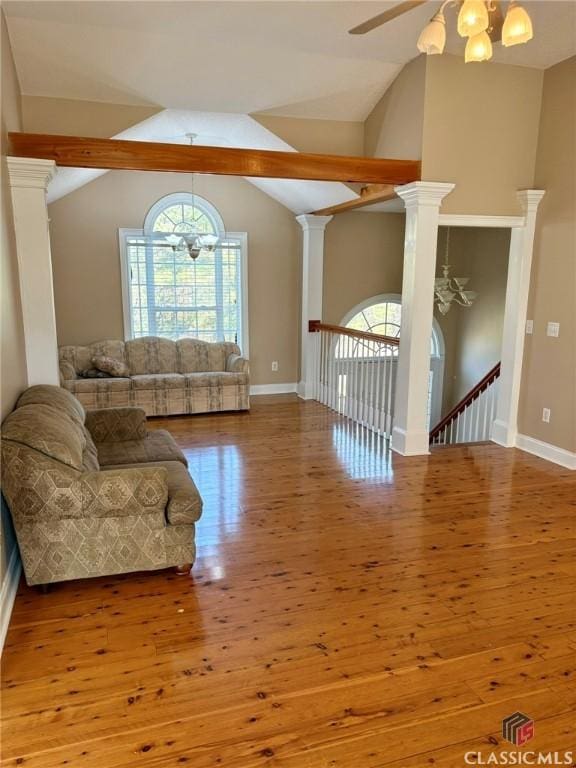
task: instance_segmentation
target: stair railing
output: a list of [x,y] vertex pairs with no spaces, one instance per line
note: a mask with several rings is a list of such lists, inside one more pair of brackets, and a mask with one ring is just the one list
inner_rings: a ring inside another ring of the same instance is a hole
[[315,321],[310,321],[309,332],[317,334],[315,348],[315,399],[337,412],[378,433],[389,437],[392,429],[399,339]]
[[472,388],[430,432],[430,445],[443,445],[460,443],[489,441],[491,429],[496,413],[498,394],[498,382],[501,366],[500,361]]

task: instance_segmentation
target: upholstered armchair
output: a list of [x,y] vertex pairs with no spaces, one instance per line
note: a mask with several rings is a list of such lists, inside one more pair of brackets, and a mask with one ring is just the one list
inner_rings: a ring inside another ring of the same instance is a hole
[[67,390],[50,386],[35,386],[26,391],[3,424],[2,443],[2,478],[3,492],[12,515],[28,584],[41,584],[79,578],[162,568],[174,566],[181,572],[188,572],[195,558],[194,525],[202,512],[202,501],[186,467],[186,459],[169,434],[161,430],[148,432],[144,410],[137,408],[99,409],[86,414],[80,404]]

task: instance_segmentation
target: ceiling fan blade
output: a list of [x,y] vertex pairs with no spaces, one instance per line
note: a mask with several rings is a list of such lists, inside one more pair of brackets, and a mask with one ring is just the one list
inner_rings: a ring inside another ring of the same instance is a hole
[[392,8],[349,30],[349,34],[358,35],[364,34],[425,3],[428,0],[405,0]]

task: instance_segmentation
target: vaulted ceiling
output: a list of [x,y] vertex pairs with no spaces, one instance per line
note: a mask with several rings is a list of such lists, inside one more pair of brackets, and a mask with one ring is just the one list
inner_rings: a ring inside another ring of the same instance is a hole
[[[263,111],[290,116],[363,121],[405,63],[416,55],[416,41],[421,28],[440,3],[434,0],[363,36],[350,36],[346,30],[397,3],[378,0],[268,1],[143,0],[51,1],[8,0],[3,3],[23,94],[131,104],[152,104],[160,107],[246,114]],[[534,20],[535,39],[527,45],[505,50],[497,45],[495,61],[545,68],[576,53],[575,3],[561,0],[525,0]],[[461,53],[464,44],[455,32],[455,11],[447,8],[448,52]]]

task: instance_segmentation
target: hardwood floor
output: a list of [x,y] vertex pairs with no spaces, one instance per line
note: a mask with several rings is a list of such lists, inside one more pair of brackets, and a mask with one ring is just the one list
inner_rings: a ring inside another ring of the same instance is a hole
[[408,458],[387,454],[381,441],[319,405],[287,396],[254,399],[252,413],[155,420],[152,425],[170,429],[185,450],[206,506],[197,531],[198,557],[191,579],[163,571],[57,585],[48,596],[20,587],[2,660],[3,766],[33,768],[155,768],[159,766],[318,768],[461,768],[465,756],[516,749],[501,739],[501,719],[519,710],[535,719],[535,737],[526,747],[538,751],[562,751],[576,748],[576,625],[574,557],[576,538],[576,474],[523,453],[489,444],[438,449],[429,457]]

